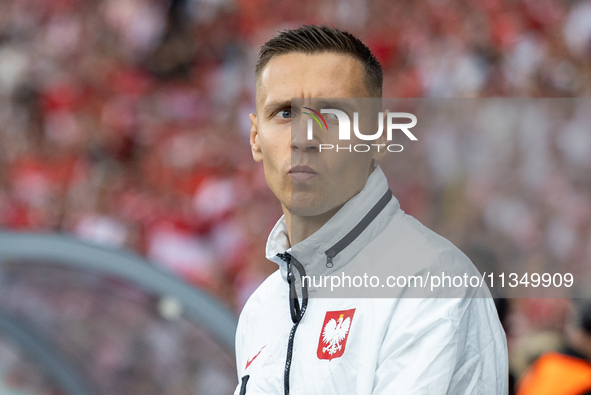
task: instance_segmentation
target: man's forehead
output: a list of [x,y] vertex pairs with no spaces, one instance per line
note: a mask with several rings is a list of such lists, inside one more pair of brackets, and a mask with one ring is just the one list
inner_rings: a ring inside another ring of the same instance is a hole
[[327,52],[318,54],[292,53],[273,57],[269,62],[261,74],[260,79],[257,83],[257,109],[263,109],[267,104],[288,101],[293,97],[312,98],[342,98],[369,97],[365,83],[365,71],[362,63],[354,57],[347,55]]

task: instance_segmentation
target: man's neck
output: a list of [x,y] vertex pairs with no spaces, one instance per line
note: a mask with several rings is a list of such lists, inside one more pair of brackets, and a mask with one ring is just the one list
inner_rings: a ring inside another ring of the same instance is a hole
[[[286,222],[290,246],[293,246],[309,237],[317,231],[335,215],[341,208],[345,204],[343,204],[325,213],[315,216],[300,216],[292,214],[284,205],[282,207]],[[368,174],[368,178],[376,167],[375,161],[372,160]]]
[[342,206],[340,206],[318,216],[304,216],[292,215],[292,213],[284,207],[283,209],[285,217],[290,245],[291,247],[309,237],[317,231],[337,213]]

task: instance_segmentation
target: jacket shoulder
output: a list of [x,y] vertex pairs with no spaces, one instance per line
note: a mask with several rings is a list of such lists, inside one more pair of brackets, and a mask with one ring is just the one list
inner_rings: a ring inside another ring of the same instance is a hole
[[252,328],[257,327],[266,312],[272,311],[277,307],[273,305],[278,303],[281,295],[281,288],[284,288],[287,294],[287,285],[281,287],[281,285],[286,284],[281,277],[280,270],[278,269],[266,278],[253,293],[248,299],[240,313],[235,337],[236,345],[236,354],[239,359],[240,354],[250,335]]
[[[370,255],[376,258],[372,267],[385,276],[420,276],[427,282],[436,281],[450,275],[452,279],[458,276],[462,278],[462,284],[466,284],[471,277],[473,284],[483,278],[473,263],[461,250],[448,240],[427,227],[410,215],[402,213],[394,218],[379,236],[370,243],[367,250]],[[466,297],[479,295],[488,297],[488,289],[483,285],[481,290],[471,287],[456,288],[452,287],[445,289],[441,286],[434,294],[431,288],[417,288],[404,290],[418,297]],[[460,283],[458,278],[456,283]]]
[[239,316],[248,315],[250,311],[259,309],[271,299],[276,299],[280,293],[281,289],[285,289],[287,293],[287,283],[283,280],[279,269],[278,269],[267,277],[250,296],[244,306]]

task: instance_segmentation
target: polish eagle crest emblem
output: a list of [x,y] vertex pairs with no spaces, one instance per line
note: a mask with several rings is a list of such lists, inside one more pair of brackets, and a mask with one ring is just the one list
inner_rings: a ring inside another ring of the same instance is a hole
[[344,352],[348,335],[350,330],[355,309],[351,309],[351,310],[327,312],[325,318],[320,336],[317,354],[320,359],[332,359],[340,357]]

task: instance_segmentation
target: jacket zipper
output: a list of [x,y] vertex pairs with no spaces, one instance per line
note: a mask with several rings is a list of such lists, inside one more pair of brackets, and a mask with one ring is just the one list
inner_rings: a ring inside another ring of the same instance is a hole
[[364,217],[355,227],[340,240],[327,250],[324,252],[327,258],[326,267],[331,269],[334,265],[333,258],[356,239],[369,225],[386,206],[392,198],[392,192],[389,188],[384,195],[380,199]]
[[240,390],[239,395],[245,395],[246,393],[246,387],[250,376],[248,375],[246,375],[242,377],[241,385],[241,389]]
[[[307,287],[302,283],[302,304],[300,308],[298,296],[295,287],[295,277],[293,271],[293,265],[298,270],[301,279],[306,275],[304,267],[294,258],[288,252],[283,253],[278,253],[277,256],[287,263],[287,280],[289,287],[290,314],[292,319],[293,325],[289,335],[286,362],[284,372],[284,395],[289,395],[290,390],[289,381],[294,339],[297,328],[305,313],[308,301]],[[329,268],[333,267],[333,258],[356,239],[369,225],[385,207],[393,197],[392,193],[390,188],[380,199],[356,226],[332,247],[325,251],[327,258],[326,266]],[[243,378],[243,388],[245,393],[248,375]],[[240,395],[244,395],[241,391]]]
[[290,314],[292,319],[293,325],[289,335],[286,360],[284,372],[284,395],[289,395],[290,389],[290,385],[289,381],[292,358],[294,340],[296,331],[305,313],[308,302],[308,296],[306,284],[303,284],[302,293],[302,303],[300,308],[298,296],[295,287],[295,277],[293,273],[293,265],[298,270],[301,279],[306,275],[304,267],[288,253],[278,253],[277,256],[278,256],[287,263],[287,279],[289,287]]

